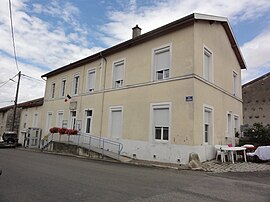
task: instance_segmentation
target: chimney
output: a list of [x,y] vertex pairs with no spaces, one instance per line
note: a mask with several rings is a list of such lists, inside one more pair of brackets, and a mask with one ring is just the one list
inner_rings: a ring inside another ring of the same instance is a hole
[[137,37],[141,35],[141,29],[140,26],[139,28],[137,24],[136,26],[132,28],[133,32],[132,33],[132,38],[133,38]]

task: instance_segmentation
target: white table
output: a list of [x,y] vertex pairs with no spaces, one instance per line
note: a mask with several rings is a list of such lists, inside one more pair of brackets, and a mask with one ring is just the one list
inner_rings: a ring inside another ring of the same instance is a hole
[[231,156],[231,160],[234,165],[234,158],[233,153],[239,151],[243,151],[244,158],[245,162],[247,162],[246,155],[246,148],[242,147],[222,147],[220,148],[224,151],[227,151]]

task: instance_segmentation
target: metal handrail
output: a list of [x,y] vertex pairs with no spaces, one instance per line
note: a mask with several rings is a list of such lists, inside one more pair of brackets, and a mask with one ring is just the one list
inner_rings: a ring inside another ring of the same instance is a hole
[[[76,135],[62,135],[50,133],[48,135],[46,143],[41,146],[41,149],[43,149],[47,146],[48,146],[50,142],[55,141],[72,143],[78,146],[83,145],[88,145],[88,150],[92,150],[90,149],[94,147],[94,148],[101,149],[102,153],[102,155],[104,155],[104,151],[109,151],[115,153],[117,153],[119,159],[120,154],[123,149],[123,144],[119,142],[104,138],[92,135],[85,133],[79,133]],[[96,146],[94,142],[98,143]],[[58,135],[58,140],[56,140],[56,139]],[[86,141],[84,140],[87,139]]]

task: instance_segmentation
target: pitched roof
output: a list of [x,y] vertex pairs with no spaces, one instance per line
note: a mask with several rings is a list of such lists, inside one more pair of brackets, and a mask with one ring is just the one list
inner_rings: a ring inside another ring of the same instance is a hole
[[220,22],[223,26],[231,44],[232,49],[233,49],[239,63],[241,69],[246,69],[246,65],[232,30],[227,18],[223,17],[209,15],[194,13],[187,16],[146,33],[139,36],[126,41],[117,45],[111,47],[100,52],[87,57],[54,70],[43,75],[40,77],[49,77],[63,72],[89,63],[101,58],[126,49],[131,47],[153,39],[163,35],[183,28],[194,23],[194,21],[198,21],[198,20],[214,22]]
[[244,88],[258,81],[265,79],[270,76],[270,72],[267,73],[255,79],[250,81],[247,83],[243,85],[242,84],[242,88]]
[[[44,98],[40,98],[36,99],[28,101],[21,103],[18,104],[17,107],[24,108],[28,108],[33,107],[42,106],[44,101]],[[5,106],[7,107],[0,108],[0,112],[3,112],[8,111],[8,110],[13,108],[14,106],[15,105],[11,105],[9,106]]]

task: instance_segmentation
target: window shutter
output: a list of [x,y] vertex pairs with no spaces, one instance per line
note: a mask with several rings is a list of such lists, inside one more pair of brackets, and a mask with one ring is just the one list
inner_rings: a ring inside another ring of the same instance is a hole
[[169,108],[157,108],[155,109],[154,110],[154,126],[164,126],[162,127],[167,126],[168,128],[169,124]]
[[114,69],[114,81],[123,80],[124,68],[124,63],[117,63],[119,64],[115,64]]
[[91,71],[90,73],[89,71],[88,85],[88,89],[89,87],[88,91],[90,89],[94,89],[95,87],[95,71]]
[[114,137],[120,137],[122,132],[122,110],[113,110],[111,113],[111,136]]
[[210,112],[209,111],[205,111],[204,114],[204,123],[208,125],[209,125],[211,121],[210,118]]
[[155,64],[156,70],[157,71],[167,69],[171,68],[170,67],[170,51],[169,49],[165,49],[167,50],[157,51],[155,53],[155,58],[156,66]]

